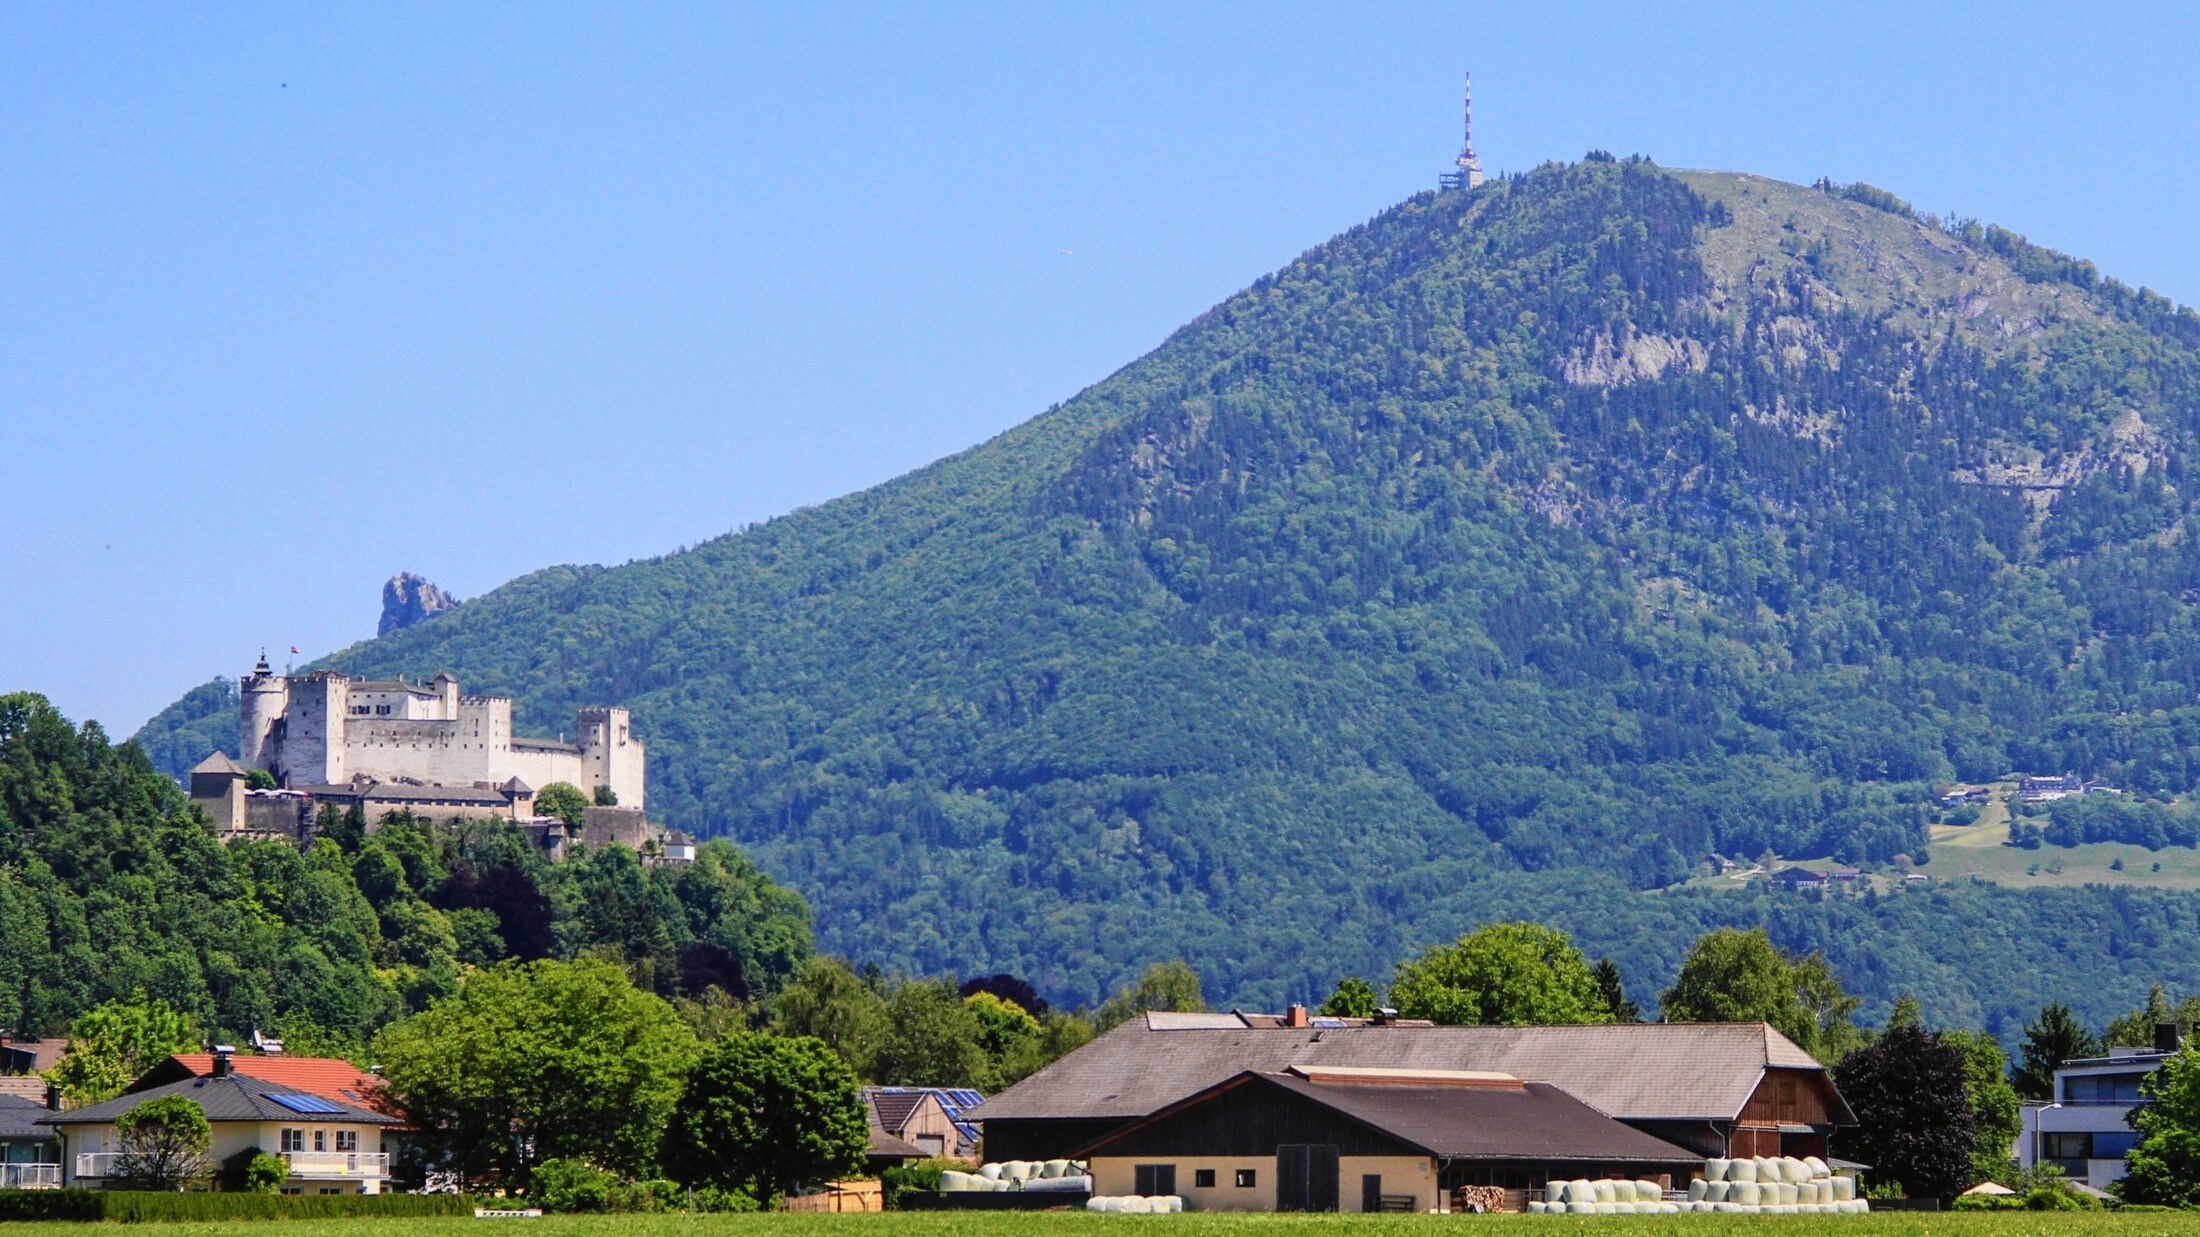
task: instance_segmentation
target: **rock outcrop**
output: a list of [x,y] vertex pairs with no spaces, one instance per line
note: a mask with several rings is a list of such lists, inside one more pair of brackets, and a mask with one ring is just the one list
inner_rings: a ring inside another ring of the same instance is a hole
[[377,633],[380,637],[416,625],[454,608],[459,604],[458,600],[417,574],[403,571],[385,583],[382,594],[382,611]]

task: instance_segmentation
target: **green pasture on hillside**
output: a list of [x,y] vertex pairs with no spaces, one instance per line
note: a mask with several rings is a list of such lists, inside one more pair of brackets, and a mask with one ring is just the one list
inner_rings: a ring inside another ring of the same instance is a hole
[[[1291,1216],[1204,1214],[1166,1216],[1113,1216],[1084,1213],[902,1213],[879,1215],[714,1215],[566,1216],[527,1220],[448,1218],[163,1224],[162,1237],[239,1233],[257,1237],[357,1237],[385,1233],[414,1237],[496,1232],[508,1227],[536,1237],[576,1234],[657,1237],[691,1234],[730,1237],[810,1237],[821,1233],[854,1237],[1003,1237],[1141,1233],[1169,1237],[1278,1233],[1290,1235],[1502,1233],[1503,1237],[1554,1237],[1578,1225],[1602,1237],[1654,1237],[1676,1233],[1705,1237],[1819,1230],[1865,1237],[2131,1237],[2200,1237],[2200,1213],[1886,1213],[1865,1217],[1818,1217],[1693,1215],[1673,1217],[1582,1217],[1374,1215]],[[84,1232],[80,1224],[7,1225],[10,1236],[63,1237]]]

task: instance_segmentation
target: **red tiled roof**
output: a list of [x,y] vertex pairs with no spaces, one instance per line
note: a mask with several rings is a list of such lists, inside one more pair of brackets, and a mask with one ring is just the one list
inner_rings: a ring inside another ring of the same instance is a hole
[[[381,1094],[382,1079],[342,1059],[259,1055],[239,1053],[231,1058],[236,1073],[353,1106],[360,1106],[397,1115]],[[210,1053],[179,1053],[139,1081],[133,1090],[141,1088],[156,1075],[167,1077],[179,1068],[193,1076],[211,1076],[215,1057]]]

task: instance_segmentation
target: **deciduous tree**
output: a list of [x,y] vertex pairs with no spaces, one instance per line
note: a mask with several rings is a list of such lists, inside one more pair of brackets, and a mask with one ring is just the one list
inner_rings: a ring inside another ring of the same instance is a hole
[[1850,1017],[1859,1002],[1844,991],[1822,954],[1793,958],[1774,946],[1762,928],[1746,930],[1718,929],[1701,936],[1685,958],[1675,983],[1662,994],[1660,1004],[1666,1020],[1677,1022],[1767,1022],[1821,1060],[1835,1060],[1857,1043],[1858,1035]]
[[570,827],[577,828],[581,825],[586,808],[591,806],[591,800],[576,787],[566,782],[552,782],[536,791],[535,808],[538,814],[557,817]]
[[1348,976],[1340,981],[1331,995],[1318,1009],[1319,1014],[1335,1017],[1372,1018],[1379,1012],[1381,1004],[1380,997],[1372,985],[1357,976]]
[[390,1095],[420,1132],[416,1137],[436,1166],[456,1170],[466,1181],[524,1182],[531,1164],[553,1157],[581,1156],[634,1176],[653,1165],[663,1127],[698,1048],[692,1035],[668,1003],[631,985],[624,970],[603,961],[508,963],[473,975],[459,994],[385,1030],[374,1043]]
[[2126,1174],[2114,1187],[2125,1202],[2186,1207],[2200,1206],[2200,1044],[2194,1044],[2169,1058],[2143,1082],[2140,1093],[2152,1102],[2132,1109],[2126,1120],[2142,1137],[2125,1158]]
[[841,959],[821,957],[812,959],[795,978],[771,1002],[772,1027],[782,1035],[815,1037],[828,1045],[862,1077],[873,1077],[873,1063],[889,1031],[886,998]]
[[1976,1143],[1969,1086],[1969,1064],[1963,1051],[1919,1027],[1893,1027],[1871,1045],[1851,1051],[1834,1067],[1835,1084],[1856,1114],[1859,1124],[1838,1130],[1833,1148],[1838,1155],[1872,1165],[1872,1180],[1897,1182],[1910,1197],[1950,1198],[1970,1186],[1977,1178],[1974,1162]]
[[1145,970],[1136,984],[1115,994],[1103,1003],[1095,1018],[1098,1029],[1107,1030],[1140,1013],[1151,1011],[1180,1012],[1203,1012],[1206,1008],[1200,976],[1189,964],[1180,960],[1155,963]]
[[202,1107],[186,1097],[171,1095],[145,1100],[122,1114],[113,1122],[121,1144],[117,1174],[151,1190],[177,1190],[206,1176],[210,1166],[206,1155],[211,1145],[211,1126]]
[[69,1050],[47,1075],[73,1105],[86,1105],[119,1096],[132,1081],[170,1054],[197,1050],[203,1041],[195,1020],[158,999],[147,998],[142,992],[129,1000],[102,1002],[71,1022]]
[[1400,1015],[1450,1024],[1518,1025],[1608,1023],[1613,1017],[1587,960],[1564,933],[1538,924],[1520,922],[1486,926],[1466,935],[1454,944],[1435,946],[1400,967],[1390,990]]
[[786,1038],[757,1033],[740,1033],[711,1044],[688,1074],[667,1130],[664,1159],[668,1172],[685,1185],[749,1191],[766,1206],[800,1185],[820,1183],[862,1168],[869,1130],[852,1069],[823,1042],[811,1037]]

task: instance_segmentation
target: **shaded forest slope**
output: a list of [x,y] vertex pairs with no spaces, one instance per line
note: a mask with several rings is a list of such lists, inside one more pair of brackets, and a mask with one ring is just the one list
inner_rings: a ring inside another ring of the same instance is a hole
[[[889,483],[659,560],[532,573],[432,622],[339,652],[328,663],[362,674],[457,672],[470,689],[514,695],[525,724],[551,730],[580,703],[625,702],[652,746],[653,807],[678,824],[732,837],[814,903],[821,946],[894,966],[1025,972],[1053,997],[1092,1000],[1145,960],[1187,955],[1221,996],[1268,1004],[1395,959],[1498,908],[1543,913],[1658,978],[1685,944],[1663,930],[1767,910],[1663,889],[1712,854],[1831,854],[1863,862],[1925,852],[1923,802],[1934,781],[2071,768],[2144,788],[2189,789],[2198,777],[2192,451],[2200,425],[2200,319],[1997,229],[1938,227],[1875,189],[1820,189],[1594,157],[1461,192],[1421,194],[1255,283],[1092,389],[986,444]],[[2107,1002],[2128,1006],[2146,973],[2200,980],[2200,947],[2118,945],[2113,932],[2190,934],[2190,899],[2074,891],[2061,902],[1991,890],[1937,895],[1900,914],[1859,908],[1841,933],[1792,925],[1791,943],[1845,933],[1895,955],[1982,916],[2012,924],[2004,979],[1950,972],[1927,1004],[1987,1012],[2056,922],[2097,931],[2071,975],[2124,975]],[[227,737],[222,686],[208,684],[139,736],[164,767],[181,768]]]

